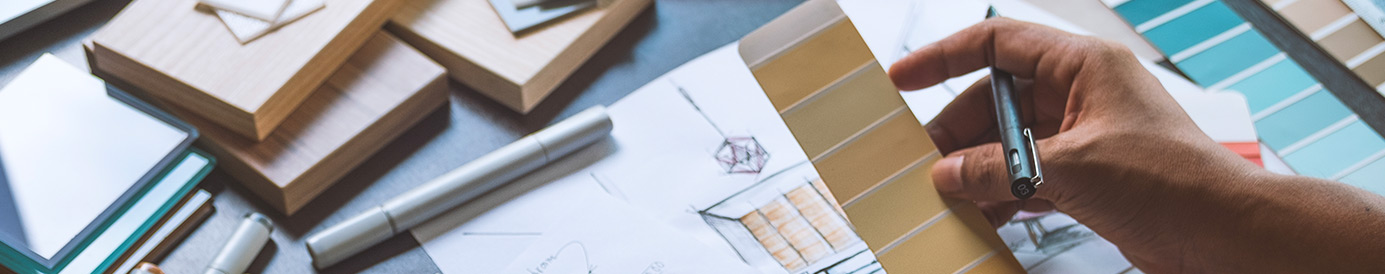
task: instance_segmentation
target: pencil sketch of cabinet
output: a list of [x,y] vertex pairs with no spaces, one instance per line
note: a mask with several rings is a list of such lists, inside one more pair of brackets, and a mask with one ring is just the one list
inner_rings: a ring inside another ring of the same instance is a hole
[[840,210],[832,204],[825,185],[817,178],[803,176],[813,172],[793,172],[803,168],[795,168],[770,176],[699,212],[703,220],[720,234],[736,251],[744,261],[763,270],[779,269],[786,273],[876,273],[882,270],[867,247],[855,233]]

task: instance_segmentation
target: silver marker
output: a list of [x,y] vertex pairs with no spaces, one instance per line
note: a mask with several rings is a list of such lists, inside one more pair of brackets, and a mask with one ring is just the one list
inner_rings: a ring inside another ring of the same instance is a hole
[[244,273],[251,263],[269,241],[273,226],[268,218],[258,213],[251,213],[246,215],[235,232],[231,236],[221,250],[207,267],[204,274],[237,274]]
[[306,238],[306,245],[315,267],[321,269],[335,264],[353,255],[466,202],[472,200],[517,178],[608,136],[613,127],[604,107],[595,106],[498,149],[347,220],[316,233]]

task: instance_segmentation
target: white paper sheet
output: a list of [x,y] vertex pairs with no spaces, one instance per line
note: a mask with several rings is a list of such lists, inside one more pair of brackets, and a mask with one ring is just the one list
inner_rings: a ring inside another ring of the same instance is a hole
[[755,273],[748,266],[728,254],[713,251],[706,245],[687,236],[670,226],[646,216],[644,212],[633,210],[630,206],[607,195],[595,195],[578,204],[574,204],[563,218],[557,219],[529,249],[515,259],[502,273],[530,274],[585,273]]
[[227,28],[241,43],[248,43],[283,26],[293,22],[325,7],[325,0],[291,0],[276,20],[265,20],[222,9],[214,9],[217,15]]
[[[481,207],[464,206],[414,229],[413,233],[444,273],[495,273],[517,255],[515,246],[527,246],[539,237],[553,218],[546,217],[575,202],[596,195],[610,195],[634,205],[640,210],[727,255],[748,262],[761,273],[792,273],[819,271],[833,266],[857,268],[872,265],[874,261],[864,244],[851,246],[801,269],[788,269],[768,256],[756,256],[764,249],[753,250],[757,242],[731,237],[713,227],[711,210],[737,216],[766,202],[761,198],[738,199],[737,193],[788,191],[784,187],[800,187],[817,176],[804,155],[737,54],[733,43],[696,59],[649,83],[608,108],[614,127],[610,139],[519,180],[516,184],[533,189],[512,199],[500,199],[503,195],[491,195],[478,202]],[[751,138],[769,155],[760,172],[732,173],[716,158],[728,139]]]

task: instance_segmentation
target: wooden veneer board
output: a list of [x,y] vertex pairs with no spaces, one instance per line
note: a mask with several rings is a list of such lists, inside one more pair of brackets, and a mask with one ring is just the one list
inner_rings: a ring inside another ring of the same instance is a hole
[[618,0],[606,5],[591,8],[518,33],[511,33],[487,0],[408,0],[385,28],[446,67],[452,78],[520,113],[529,112],[641,11],[650,4],[651,0]]
[[1284,0],[1268,1],[1266,3],[1340,62],[1344,64],[1369,84],[1381,91],[1385,91],[1385,39],[1345,4],[1340,0]]
[[915,118],[852,24],[832,0],[811,0],[745,37],[740,44],[740,52],[771,102],[803,148],[837,203],[841,205],[854,229],[874,252],[886,271],[902,273],[1023,272],[1022,268],[973,203],[941,197],[933,188],[929,172],[932,164],[941,157],[921,125]]
[[193,9],[198,1],[182,0],[135,0],[93,36],[96,71],[102,71],[147,92],[154,97],[173,103],[213,122],[244,138],[262,141],[277,127],[354,52],[407,0],[331,0],[320,10],[249,43],[241,44],[214,13]]
[[290,216],[354,168],[424,117],[447,102],[447,82],[443,68],[416,50],[383,31],[378,31],[292,114],[288,116],[282,126],[263,141],[258,142],[244,138],[184,109],[159,102],[162,107],[197,127],[203,135],[197,144],[217,157],[221,167],[274,208]]

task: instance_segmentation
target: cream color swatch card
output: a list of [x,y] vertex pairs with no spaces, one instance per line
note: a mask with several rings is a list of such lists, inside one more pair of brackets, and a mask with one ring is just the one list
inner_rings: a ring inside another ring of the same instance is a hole
[[240,43],[247,43],[268,33],[275,29],[297,20],[324,7],[324,0],[292,0],[278,18],[274,20],[264,20],[223,9],[216,9],[215,12],[218,16],[237,39]]
[[745,37],[740,44],[740,52],[766,94],[812,162],[837,203],[842,207],[855,230],[874,252],[886,271],[894,273],[991,273],[1024,271],[973,203],[943,198],[932,187],[930,168],[941,156],[853,25],[833,0],[811,0]]
[[289,0],[199,0],[199,3],[205,5],[222,10],[226,10],[262,20],[267,21],[272,21],[276,20],[288,5]]

